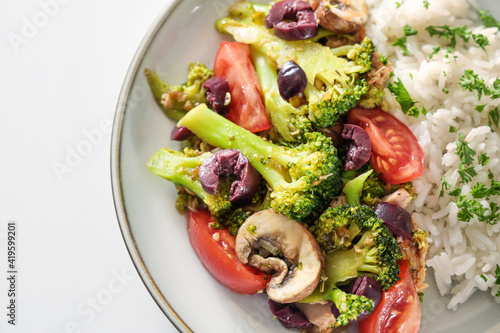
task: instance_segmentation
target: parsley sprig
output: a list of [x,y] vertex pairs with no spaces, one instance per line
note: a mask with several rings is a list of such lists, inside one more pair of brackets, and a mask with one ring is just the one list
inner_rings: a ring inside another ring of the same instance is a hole
[[399,77],[395,83],[389,83],[388,88],[394,95],[397,101],[400,105],[403,112],[408,115],[418,118],[420,112],[425,115],[427,111],[424,106],[420,111],[416,105],[417,101],[413,100],[407,89],[405,87],[400,78]]
[[[496,285],[500,285],[500,267],[497,263],[495,273],[495,283]],[[500,297],[500,289],[499,289],[496,294],[495,296],[498,297]]]
[[404,56],[408,56],[412,53],[408,50],[406,45],[407,41],[407,37],[415,35],[417,35],[418,31],[417,30],[412,28],[409,24],[408,24],[403,27],[403,36],[401,37],[396,39],[392,44],[392,46],[398,46]]
[[[497,129],[500,128],[500,111],[498,106],[488,111],[488,124],[493,132],[494,129],[494,125]],[[477,105],[474,109],[480,113],[483,112],[486,106],[486,104],[482,104],[484,105]]]
[[[468,193],[462,195],[463,187],[456,187],[451,190],[451,185],[446,180],[444,176],[441,179],[441,188],[440,197],[446,193],[451,196],[455,197],[454,201],[459,209],[457,216],[462,222],[470,222],[475,216],[479,222],[485,222],[491,224],[497,224],[500,220],[500,205],[491,198],[500,195],[500,181],[494,179],[494,175],[490,172],[488,177],[491,183],[489,187],[484,183],[478,182],[473,185]],[[476,161],[475,157],[477,154],[464,140],[463,133],[459,133],[458,139],[456,143],[456,149],[455,154],[459,157],[460,161],[458,170],[460,177],[460,183],[470,183],[477,174],[474,165]],[[484,152],[478,155],[477,163],[484,166],[489,162],[489,158]],[[489,204],[485,205],[481,201],[485,201]]]
[[500,128],[500,114],[499,107],[496,107],[488,112],[488,115],[489,125],[492,129],[493,131],[493,125],[496,126],[497,129]]
[[500,98],[500,78],[496,78],[491,86],[486,85],[484,79],[482,78],[472,70],[470,69],[466,69],[461,77],[459,81],[459,85],[463,88],[463,92],[467,90],[471,92],[476,91],[478,95],[478,100],[481,100],[483,94],[492,98],[490,99],[495,99]]
[[[485,47],[490,44],[486,36],[479,34],[473,34],[471,30],[465,25],[460,27],[456,27],[454,28],[448,25],[444,25],[440,26],[429,26],[425,29],[431,37],[436,36],[449,41],[448,46],[448,53],[452,49],[456,47],[457,41],[458,39],[462,39],[467,44],[471,38],[474,40],[479,47],[486,51]],[[433,55],[439,51],[434,48]]]
[[480,16],[480,18],[482,22],[485,27],[496,27],[500,29],[500,22],[498,21],[492,16],[490,11],[488,10],[479,10],[478,12]]

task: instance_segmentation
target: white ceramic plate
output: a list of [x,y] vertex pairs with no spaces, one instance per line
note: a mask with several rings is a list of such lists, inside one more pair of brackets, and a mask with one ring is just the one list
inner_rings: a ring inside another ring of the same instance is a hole
[[[173,185],[167,181],[163,181],[149,172],[145,165],[154,152],[163,147],[177,148],[178,144],[169,140],[174,123],[165,117],[153,100],[143,73],[145,67],[154,69],[169,82],[184,82],[188,63],[198,61],[207,64],[212,64],[218,44],[223,37],[214,30],[215,19],[224,15],[226,7],[234,0],[205,1],[201,0],[177,0],[160,14],[140,46],[127,75],[118,103],[113,132],[111,158],[113,191],[118,219],[126,245],[137,269],[146,286],[161,309],[181,332],[287,332],[270,313],[265,295],[247,296],[237,295],[219,284],[203,267],[191,247],[187,235],[185,217],[178,214],[174,207],[176,192]],[[426,291],[422,308],[422,332],[500,332],[498,315],[499,307],[488,294],[478,292],[455,312],[446,309],[447,299],[441,298],[429,273],[430,287]],[[500,4],[493,0],[482,0],[481,4],[500,18]]]

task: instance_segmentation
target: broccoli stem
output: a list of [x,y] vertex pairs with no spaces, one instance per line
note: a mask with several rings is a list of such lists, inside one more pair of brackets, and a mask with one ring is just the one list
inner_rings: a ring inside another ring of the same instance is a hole
[[167,109],[162,103],[162,97],[165,92],[167,85],[157,74],[157,73],[147,68],[143,71],[146,77],[150,88],[154,98],[156,102],[162,109],[167,116],[172,119],[178,121],[187,113],[184,111],[172,108]]
[[293,158],[282,153],[280,147],[267,141],[235,124],[223,117],[212,111],[205,104],[201,104],[191,110],[178,122],[178,126],[186,126],[202,140],[214,146],[226,149],[238,149],[248,158],[250,162],[269,184],[273,189],[287,181],[286,171],[282,174],[276,170],[281,167],[272,164],[267,158],[272,157],[273,161],[282,166],[286,166],[294,162]]
[[265,17],[268,13],[271,7],[270,5],[263,4],[254,2],[244,1],[237,1],[231,5],[228,9],[230,16],[237,17],[240,19],[243,19],[251,17],[256,13],[261,13]]
[[252,45],[252,58],[254,65],[259,77],[264,97],[265,106],[270,112],[270,117],[273,125],[285,141],[292,141],[293,139],[288,126],[290,125],[290,116],[296,113],[297,111],[294,106],[293,106],[282,98],[279,92],[277,69],[267,63],[266,56],[257,50]]
[[370,170],[358,176],[345,184],[343,192],[346,196],[347,203],[351,205],[359,205],[361,201],[361,195],[363,187],[365,181],[370,175],[374,171],[371,168]]
[[183,186],[189,189],[204,201],[205,201],[208,195],[203,188],[200,182],[196,181],[197,177],[197,170],[204,160],[210,156],[210,153],[206,153],[196,157],[191,157],[187,158],[179,152],[164,148],[154,154],[154,155],[147,164],[149,170],[156,175],[166,179],[179,186]]

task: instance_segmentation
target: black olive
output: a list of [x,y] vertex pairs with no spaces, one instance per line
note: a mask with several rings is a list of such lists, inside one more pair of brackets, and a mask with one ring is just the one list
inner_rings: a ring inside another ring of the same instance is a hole
[[230,107],[230,92],[228,83],[225,77],[220,76],[218,77],[213,77],[209,79],[202,85],[206,92],[208,102],[209,102],[215,111],[219,114],[224,115],[229,111]]
[[376,204],[373,208],[378,217],[384,221],[384,223],[394,236],[400,236],[406,239],[412,239],[412,219],[410,214],[406,210],[399,206],[399,205],[387,202],[381,202]]
[[283,99],[287,100],[300,93],[304,91],[306,87],[307,83],[307,78],[305,73],[303,69],[297,64],[292,60],[290,60],[283,65],[278,74],[278,85],[280,94]]
[[193,134],[187,127],[183,126],[178,126],[180,127],[174,127],[171,133],[171,140],[178,141],[182,141],[187,139]]
[[[380,302],[382,298],[383,291],[382,287],[380,283],[374,279],[366,275],[362,277],[358,277],[352,281],[348,288],[347,292],[359,296],[365,296],[373,301],[373,310],[375,310]],[[371,313],[366,312],[361,314],[356,318],[358,322],[363,320],[371,316]]]
[[342,138],[349,141],[349,146],[347,154],[347,159],[344,168],[346,171],[351,170],[357,170],[362,166],[370,159],[371,155],[371,144],[370,139],[368,135],[364,129],[356,125],[349,124],[345,124],[342,133]]
[[235,175],[236,179],[231,186],[229,200],[234,203],[244,203],[250,201],[256,192],[260,182],[260,175],[250,163],[247,157],[242,154],[239,150],[233,149],[226,149],[217,152],[205,160],[202,164],[199,171],[199,180],[204,190],[209,194],[214,195],[219,184],[219,177],[223,175]]
[[304,330],[313,326],[312,324],[299,309],[291,304],[284,304],[269,300],[268,303],[270,307],[272,313],[281,323],[285,327],[289,329],[293,329]]
[[265,22],[266,28],[273,28],[276,36],[286,40],[302,40],[311,38],[317,35],[318,25],[314,12],[308,2],[297,0],[284,0],[276,3],[272,6],[266,18]]

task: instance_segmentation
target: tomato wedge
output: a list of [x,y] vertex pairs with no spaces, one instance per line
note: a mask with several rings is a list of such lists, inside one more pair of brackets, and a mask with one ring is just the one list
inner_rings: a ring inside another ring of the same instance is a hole
[[347,122],[362,127],[368,133],[372,147],[372,155],[370,162],[374,169],[380,173],[380,178],[385,182],[391,184],[397,184],[410,181],[423,174],[424,165],[423,161],[424,153],[415,136],[408,127],[392,115],[379,108],[370,109],[354,108],[347,113]]
[[246,129],[254,133],[268,130],[271,126],[267,110],[263,103],[261,85],[251,59],[250,47],[246,44],[237,42],[224,41],[220,43],[215,59],[214,68],[214,76],[224,76],[228,83],[231,95],[231,100],[230,109],[226,117],[233,122]]
[[359,323],[359,333],[413,333],[418,332],[420,325],[421,311],[419,298],[412,279],[410,269],[409,260],[401,260],[399,263],[401,271],[399,281],[387,291],[383,293],[381,301],[370,317],[364,320]]
[[227,229],[219,230],[209,226],[215,221],[208,211],[199,210],[201,211],[190,211],[188,218],[188,232],[190,241],[193,248],[203,264],[214,277],[222,284],[236,292],[243,294],[254,294],[259,291],[265,289],[268,281],[268,276],[261,272],[248,266],[244,265],[237,259],[234,248],[235,246],[235,237],[231,235]]

